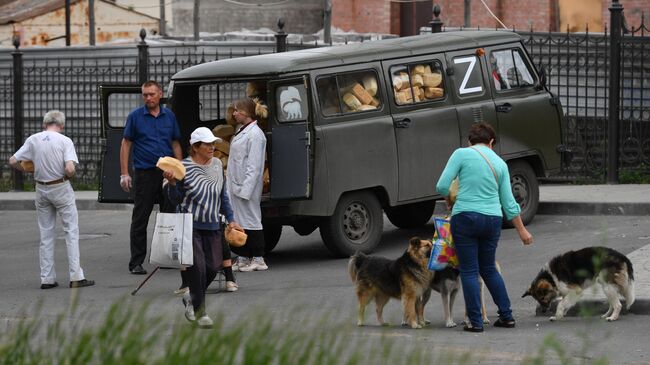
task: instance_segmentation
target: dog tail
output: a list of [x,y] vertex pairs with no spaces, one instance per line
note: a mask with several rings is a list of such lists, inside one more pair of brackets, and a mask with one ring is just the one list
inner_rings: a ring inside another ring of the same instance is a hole
[[350,258],[348,265],[348,272],[353,283],[357,281],[358,271],[359,268],[362,262],[365,258],[365,256],[362,252],[358,251]]

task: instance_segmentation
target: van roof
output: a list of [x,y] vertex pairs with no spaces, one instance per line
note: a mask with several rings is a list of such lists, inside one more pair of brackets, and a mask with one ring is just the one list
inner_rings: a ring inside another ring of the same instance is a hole
[[287,52],[252,56],[214,61],[190,67],[179,72],[171,77],[175,81],[201,79],[226,78],[241,78],[239,77],[270,75],[360,63],[393,58],[476,47],[483,47],[488,45],[521,41],[521,37],[517,33],[506,31],[455,31],[357,43],[338,46],[323,47]]

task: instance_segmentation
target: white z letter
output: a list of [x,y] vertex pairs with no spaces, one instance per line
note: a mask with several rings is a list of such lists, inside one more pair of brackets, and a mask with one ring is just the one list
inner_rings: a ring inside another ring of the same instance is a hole
[[459,94],[464,94],[476,92],[482,92],[482,87],[480,86],[469,88],[466,87],[470,76],[476,63],[476,57],[470,56],[471,57],[466,57],[454,59],[454,64],[466,63],[470,63],[459,89]]

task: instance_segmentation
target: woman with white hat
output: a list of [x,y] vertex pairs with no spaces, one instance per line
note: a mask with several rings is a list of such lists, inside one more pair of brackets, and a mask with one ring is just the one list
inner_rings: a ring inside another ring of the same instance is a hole
[[205,293],[207,288],[214,279],[223,261],[219,214],[224,214],[229,222],[228,226],[234,229],[243,230],[235,221],[224,180],[224,174],[221,161],[213,157],[214,151],[214,142],[218,139],[208,128],[200,127],[193,131],[191,135],[189,156],[181,161],[187,172],[182,180],[175,179],[173,170],[164,171],[163,175],[168,181],[166,191],[171,201],[179,205],[181,213],[193,213],[193,253],[194,265],[187,269],[187,279],[190,293],[183,296],[183,302],[185,306],[185,316],[189,321],[194,322],[201,328],[211,328],[214,322],[205,312]]

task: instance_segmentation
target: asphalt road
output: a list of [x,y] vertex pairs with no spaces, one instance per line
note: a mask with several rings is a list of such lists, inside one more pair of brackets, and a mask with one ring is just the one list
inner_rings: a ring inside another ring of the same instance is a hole
[[[482,364],[516,363],[536,353],[547,335],[554,334],[568,353],[579,362],[604,356],[613,364],[650,364],[650,353],[647,348],[648,316],[629,314],[610,324],[597,317],[590,319],[569,316],[564,322],[549,322],[547,317],[535,317],[535,302],[530,298],[519,298],[543,263],[559,252],[591,245],[608,245],[626,254],[649,243],[650,216],[568,216],[538,215],[528,228],[535,237],[535,243],[528,247],[521,246],[514,230],[503,230],[498,255],[517,321],[517,329],[488,328],[481,334],[464,333],[459,326],[450,330],[444,327],[439,297],[434,293],[425,314],[433,323],[420,331],[400,327],[401,307],[397,301],[391,301],[384,310],[384,318],[394,326],[383,328],[377,325],[373,305],[366,312],[366,327],[356,327],[356,299],[346,269],[348,259],[333,259],[321,242],[318,232],[302,238],[285,226],[280,243],[268,257],[269,272],[237,273],[240,291],[236,293],[216,292],[217,282],[207,298],[208,314],[226,313],[227,321],[247,320],[260,313],[276,318],[281,325],[296,326],[306,319],[328,319],[323,325],[335,328],[351,338],[380,338],[387,336],[405,343],[417,342],[457,354],[471,351]],[[34,316],[36,306],[41,304],[40,317],[52,321],[60,314],[72,319],[84,318],[82,326],[98,322],[111,304],[120,301],[127,303],[151,303],[150,311],[165,313],[171,324],[183,316],[179,299],[171,294],[181,281],[176,270],[160,270],[135,297],[128,295],[144,277],[130,275],[127,270],[130,211],[82,211],[80,217],[81,245],[81,262],[87,278],[96,280],[97,286],[75,290],[67,289],[67,262],[62,232],[58,234],[56,258],[60,287],[46,291],[39,289],[38,240],[35,211],[2,211],[0,217],[2,222],[0,250],[1,270],[0,332],[24,318]],[[375,254],[393,258],[400,256],[410,236],[431,237],[433,226],[415,230],[398,230],[386,220],[383,238]],[[454,318],[458,324],[462,320],[463,300],[458,298]],[[84,315],[65,312],[75,299]],[[496,307],[488,299],[488,312],[494,321],[496,314]],[[548,354],[547,363],[555,363],[556,355]]]

